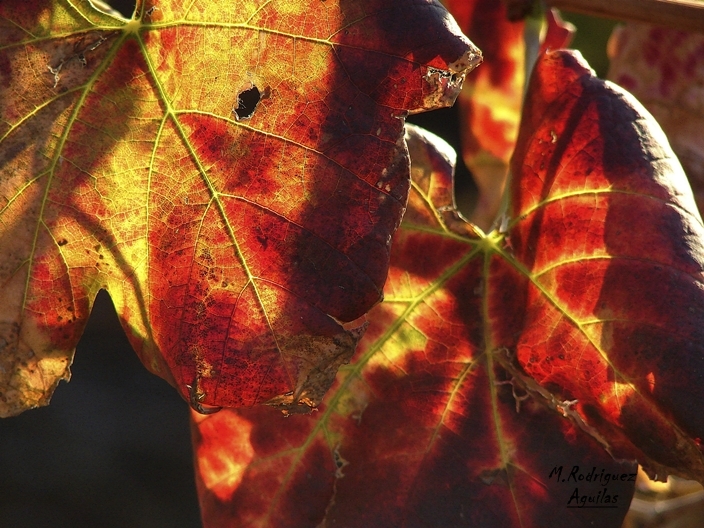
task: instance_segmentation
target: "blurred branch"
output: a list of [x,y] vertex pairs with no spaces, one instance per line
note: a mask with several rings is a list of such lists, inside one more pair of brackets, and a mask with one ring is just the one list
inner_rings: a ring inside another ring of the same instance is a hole
[[548,6],[566,10],[596,16],[622,20],[644,22],[660,26],[667,26],[677,29],[694,32],[704,33],[704,1],[690,0],[547,0]]

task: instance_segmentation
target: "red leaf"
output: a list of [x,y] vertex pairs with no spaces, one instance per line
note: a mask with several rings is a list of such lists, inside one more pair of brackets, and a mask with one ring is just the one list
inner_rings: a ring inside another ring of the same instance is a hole
[[[536,66],[528,93],[518,145],[513,161],[512,209],[506,232],[483,235],[461,219],[453,207],[448,147],[428,148],[429,135],[411,131],[413,185],[406,217],[394,240],[385,302],[370,313],[370,325],[354,363],[343,369],[320,414],[293,422],[292,431],[282,431],[276,417],[262,410],[238,412],[246,420],[253,457],[240,484],[226,500],[205,484],[200,484],[205,525],[219,526],[245,518],[251,525],[289,525],[284,513],[306,496],[305,517],[291,521],[309,525],[380,526],[537,526],[620,525],[634,486],[620,479],[620,474],[636,474],[634,465],[619,466],[602,447],[618,458],[634,458],[662,479],[668,472],[704,481],[699,440],[702,433],[701,382],[704,371],[704,231],[684,175],[655,121],[633,98],[595,76],[575,53],[560,51],[543,54]],[[565,508],[585,487],[554,476],[572,465],[597,469],[593,474],[618,474],[618,484],[588,481],[595,501],[613,493],[615,508],[607,510]],[[199,467],[201,483],[207,482],[206,467]],[[254,508],[248,494],[262,498]],[[204,440],[196,428],[196,444]]]
[[561,51],[545,54],[535,67],[524,112],[522,127],[513,161],[512,215],[509,230],[512,253],[503,251],[492,259],[489,297],[493,344],[515,352],[517,364],[558,401],[574,401],[573,409],[588,429],[619,458],[636,458],[650,473],[662,478],[671,472],[690,479],[704,480],[704,465],[698,441],[704,434],[704,415],[698,402],[704,401],[701,380],[704,376],[704,290],[702,268],[704,261],[704,230],[684,174],[655,120],[628,94],[598,79],[577,54]]
[[283,1],[240,4],[226,10],[215,0],[141,1],[132,22],[98,12],[89,4],[62,0],[29,3],[16,0],[0,5],[0,166],[3,174],[0,190],[0,341],[4,343],[0,380],[4,388],[0,415],[14,414],[46,402],[60,379],[67,377],[73,352],[99,288],[109,290],[127,333],[145,365],[173,384],[194,405],[240,406],[268,402],[293,410],[317,405],[339,367],[348,361],[364,328],[356,320],[379,301],[386,277],[390,239],[404,211],[409,186],[407,153],[403,141],[403,119],[407,114],[453,103],[465,73],[481,58],[438,3],[371,0],[351,2]]
[[[519,400],[518,383],[496,361],[483,336],[484,289],[484,244],[452,209],[452,166],[447,147],[428,134],[410,129],[408,139],[413,161],[413,187],[403,224],[394,241],[385,302],[370,312],[370,326],[353,364],[343,368],[324,405],[312,416],[284,418],[268,409],[230,410],[194,422],[194,441],[198,455],[197,476],[205,526],[326,526],[365,527],[408,526],[589,526],[598,519],[603,526],[619,526],[628,506],[634,483],[583,480],[587,473],[636,475],[634,464],[617,464],[592,438],[574,429],[572,423],[542,405],[542,399]],[[608,494],[610,509],[576,508],[575,490],[604,504]],[[241,424],[234,442],[210,433],[230,423]],[[209,459],[227,457],[221,467],[234,466],[233,473],[213,473]],[[222,482],[232,483],[224,494]],[[238,462],[252,456],[245,467]],[[583,479],[573,482],[581,470]]]
[[540,54],[550,50],[554,50],[562,48],[567,48],[570,44],[574,35],[576,28],[572,23],[566,22],[562,19],[558,10],[554,8],[546,10],[545,15],[547,26],[545,36],[541,44]]

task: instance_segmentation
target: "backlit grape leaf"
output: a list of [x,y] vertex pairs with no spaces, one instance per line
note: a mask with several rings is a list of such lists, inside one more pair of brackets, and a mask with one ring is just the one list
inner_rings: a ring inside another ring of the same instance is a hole
[[655,119],[629,94],[610,83],[599,80],[577,54],[562,52],[548,53],[534,68],[513,163],[512,212],[508,222],[509,246],[491,258],[488,291],[488,308],[492,348],[504,348],[518,370],[526,373],[558,401],[566,402],[587,429],[619,458],[636,458],[650,474],[662,478],[670,473],[703,482],[704,470],[700,441],[704,436],[704,276],[704,230],[687,179]]
[[148,368],[172,383],[195,407],[251,405],[269,401],[286,408],[316,406],[340,365],[347,362],[365,328],[357,319],[380,300],[387,272],[389,244],[405,207],[409,185],[407,152],[402,135],[405,115],[453,103],[465,75],[481,58],[444,9],[432,0],[254,0],[224,4],[213,0],[139,1],[134,20],[127,21],[98,11],[86,0],[13,0],[0,3],[0,415],[7,416],[47,402],[59,380],[68,378],[73,353],[99,288],[108,289],[135,350]]
[[704,355],[704,230],[683,172],[655,121],[631,95],[597,78],[577,53],[560,50],[544,53],[536,65],[529,88],[512,171],[512,208],[502,231],[483,235],[453,209],[450,149],[418,130],[408,130],[413,180],[408,209],[394,240],[384,302],[369,313],[370,326],[351,365],[343,367],[317,414],[284,419],[270,409],[227,410],[210,417],[192,416],[198,487],[205,526],[439,526],[620,526],[631,499],[636,465],[616,459],[636,459],[653,475],[677,474],[704,481],[701,450]]
[[[210,417],[192,416],[197,479],[205,527],[246,526],[444,527],[589,526],[598,519],[602,526],[619,526],[628,508],[634,484],[627,479],[636,472],[634,463],[616,463],[593,438],[574,428],[572,423],[520,390],[487,347],[482,319],[487,303],[482,277],[488,264],[487,253],[496,239],[480,239],[453,209],[450,148],[428,134],[410,128],[408,135],[413,165],[413,184],[407,213],[392,246],[391,266],[383,303],[369,312],[370,326],[351,365],[342,368],[337,381],[317,414],[286,419],[269,409],[227,410]],[[601,508],[577,508],[582,497],[598,498]],[[615,482],[583,478],[596,467],[594,474],[619,475]]]
[[615,29],[609,43],[610,66],[608,77],[636,96],[658,121],[667,135],[670,142],[689,178],[700,210],[704,207],[704,105],[704,35],[637,23],[628,23]]

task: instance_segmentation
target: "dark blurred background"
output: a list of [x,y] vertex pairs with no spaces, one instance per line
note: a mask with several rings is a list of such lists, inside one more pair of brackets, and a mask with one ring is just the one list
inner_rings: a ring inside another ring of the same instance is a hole
[[[70,383],[60,383],[50,405],[0,422],[0,528],[81,528],[85,527],[118,528],[199,528],[200,522],[194,483],[187,405],[167,383],[147,372],[129,346],[107,294],[100,292],[85,333],[78,346]],[[584,16],[567,16],[579,29],[575,43],[602,76],[606,70],[605,43],[613,23]],[[457,149],[459,145],[458,118],[454,108],[411,117],[410,121],[425,127],[443,137]],[[468,196],[462,201],[471,205],[473,189],[470,173],[461,165],[457,175],[460,191]],[[130,17],[133,10],[131,0],[112,0],[112,5]]]
[[89,323],[77,349],[70,383],[61,383],[54,394],[50,406],[28,411],[19,416],[0,421],[0,528],[80,528],[84,527],[119,528],[133,527],[198,528],[200,524],[194,481],[187,405],[170,385],[146,371],[130,347],[107,294],[102,291],[98,296]]

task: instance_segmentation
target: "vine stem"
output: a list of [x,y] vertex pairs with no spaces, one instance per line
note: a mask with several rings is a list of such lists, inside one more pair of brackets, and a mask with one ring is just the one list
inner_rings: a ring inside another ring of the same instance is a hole
[[549,6],[569,11],[608,18],[649,23],[660,26],[667,26],[686,31],[704,33],[704,1],[690,0],[546,0]]

